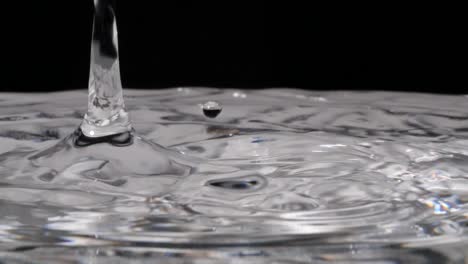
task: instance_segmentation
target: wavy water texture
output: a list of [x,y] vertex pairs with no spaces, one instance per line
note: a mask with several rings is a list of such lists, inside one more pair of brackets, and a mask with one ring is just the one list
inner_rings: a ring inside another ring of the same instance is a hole
[[[48,94],[0,94],[0,259],[6,263],[66,263],[87,259],[91,263],[153,263],[155,257],[162,263],[465,263],[468,256],[468,97],[460,96],[380,92],[313,92],[289,89],[272,89],[255,91],[180,88],[156,91],[128,90],[126,104],[138,136],[134,139],[122,134],[101,142],[92,142],[74,133],[86,111],[83,107],[84,92],[67,92]],[[177,170],[160,175],[164,167],[152,153],[179,155],[183,161],[191,160],[190,169],[181,163],[173,166]],[[223,104],[223,112],[215,119],[205,117],[200,105],[209,100]],[[86,159],[86,153],[101,153],[103,158]],[[45,155],[53,164],[35,162]],[[151,149],[142,154],[138,142]],[[132,170],[125,171],[125,164],[132,164]],[[115,160],[106,160],[110,153],[114,154]],[[80,159],[71,159],[77,152]],[[118,164],[107,169],[109,163]]]

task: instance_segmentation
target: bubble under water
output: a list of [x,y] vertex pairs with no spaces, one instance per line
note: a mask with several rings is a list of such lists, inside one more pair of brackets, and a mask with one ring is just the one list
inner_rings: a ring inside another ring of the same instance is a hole
[[[88,263],[148,263],[157,259],[161,263],[465,263],[467,258],[468,227],[468,110],[465,96],[453,96],[380,92],[312,92],[288,89],[251,90],[245,98],[234,98],[232,90],[192,89],[187,94],[171,89],[155,91],[128,90],[126,104],[138,136],[132,132],[114,135],[102,142],[79,134],[75,129],[80,125],[85,93],[80,91],[29,95],[4,93],[0,96],[0,258],[3,263],[59,263],[84,261]],[[161,166],[160,161],[166,150],[192,162],[188,169],[183,163],[173,166],[173,173],[148,174]],[[223,102],[223,117],[215,122],[199,115],[198,102],[206,100]],[[46,163],[29,164],[41,153],[59,144],[60,148]],[[94,159],[86,159],[86,153],[94,153]],[[72,155],[79,157],[69,164]],[[163,153],[155,159],[153,153]],[[309,98],[323,98],[320,102]]]

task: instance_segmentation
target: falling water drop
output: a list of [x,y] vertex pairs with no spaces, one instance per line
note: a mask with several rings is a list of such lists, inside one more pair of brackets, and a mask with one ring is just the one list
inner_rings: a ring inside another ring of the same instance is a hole
[[206,117],[212,118],[216,118],[221,112],[223,108],[222,107],[220,103],[213,101],[209,101],[201,105],[203,112]]

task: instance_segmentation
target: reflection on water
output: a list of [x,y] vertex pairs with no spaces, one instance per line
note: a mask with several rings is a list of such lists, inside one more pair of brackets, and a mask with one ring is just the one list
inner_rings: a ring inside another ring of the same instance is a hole
[[[139,137],[130,132],[109,136],[106,140],[86,137],[77,130],[84,112],[82,92],[25,95],[19,94],[1,94],[0,113],[0,260],[7,263],[73,263],[76,259],[89,263],[154,263],[155,259],[163,263],[465,263],[468,253],[468,110],[466,97],[400,93],[310,92],[299,90],[271,90],[251,91],[179,88],[159,91],[128,90],[127,106]],[[223,105],[223,113],[214,119],[206,118],[199,106],[209,100]],[[164,160],[164,154],[171,155],[171,160]]]

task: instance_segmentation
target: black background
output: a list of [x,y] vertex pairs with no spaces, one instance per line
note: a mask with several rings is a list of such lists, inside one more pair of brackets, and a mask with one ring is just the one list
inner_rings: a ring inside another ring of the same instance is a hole
[[[288,1],[278,2],[253,0],[247,1],[220,0],[166,1],[119,0],[117,12],[118,16],[122,78],[125,87],[151,89],[184,86],[232,87],[239,88],[290,87],[319,90],[396,90],[447,93],[466,93],[466,52],[462,40],[466,34],[461,7],[433,5],[423,2],[417,5],[399,4],[374,5],[367,3],[312,5],[307,1]],[[1,56],[2,65],[0,91],[48,91],[86,88],[88,79],[90,42],[92,25],[93,4],[91,0],[45,0],[41,1],[5,1],[0,4]]]

